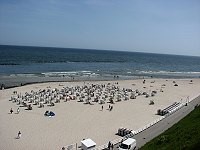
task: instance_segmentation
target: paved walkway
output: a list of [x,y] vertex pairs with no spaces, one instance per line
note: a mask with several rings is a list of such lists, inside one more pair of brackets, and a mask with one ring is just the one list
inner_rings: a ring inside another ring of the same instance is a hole
[[[179,121],[191,112],[197,104],[200,104],[200,96],[198,96],[198,97],[191,101],[188,105],[183,107],[174,113],[164,119],[151,127],[136,135],[132,138],[136,139],[137,143],[137,149],[144,145],[148,142],[162,133]],[[117,144],[114,146],[114,150],[118,149],[119,144]]]

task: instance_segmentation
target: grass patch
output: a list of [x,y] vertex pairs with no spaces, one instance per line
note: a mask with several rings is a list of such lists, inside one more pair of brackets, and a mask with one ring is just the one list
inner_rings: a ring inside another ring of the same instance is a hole
[[196,108],[189,114],[184,118],[170,128],[160,135],[144,145],[144,146],[139,149],[144,150],[189,150],[193,150],[200,149],[200,106]]

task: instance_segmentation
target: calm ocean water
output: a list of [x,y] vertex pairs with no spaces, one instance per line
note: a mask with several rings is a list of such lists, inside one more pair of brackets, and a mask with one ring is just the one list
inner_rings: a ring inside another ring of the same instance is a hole
[[143,76],[166,77],[200,77],[200,57],[184,56],[145,53],[127,52],[96,50],[61,48],[34,47],[20,46],[6,46],[0,45],[0,75],[23,75],[52,76],[97,76],[112,76],[116,75],[121,77],[134,76]]

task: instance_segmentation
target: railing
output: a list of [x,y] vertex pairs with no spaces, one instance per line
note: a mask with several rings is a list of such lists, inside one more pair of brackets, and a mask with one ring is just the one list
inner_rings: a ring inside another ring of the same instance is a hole
[[132,136],[136,135],[141,132],[147,129],[160,121],[166,117],[164,116],[160,117],[159,119],[157,119],[150,123],[146,125],[141,128],[140,128],[137,130],[123,137],[125,139],[130,137],[134,137]]

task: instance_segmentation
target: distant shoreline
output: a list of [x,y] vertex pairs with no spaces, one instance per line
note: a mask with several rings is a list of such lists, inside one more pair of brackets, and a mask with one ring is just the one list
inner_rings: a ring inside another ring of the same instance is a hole
[[78,77],[73,78],[68,76],[64,77],[41,77],[37,76],[29,77],[9,76],[0,76],[0,86],[4,85],[3,86],[5,90],[6,89],[18,87],[26,85],[41,83],[56,82],[72,82],[89,81],[105,81],[122,80],[132,80],[137,79],[150,78],[148,77],[132,77],[124,78],[104,77],[95,78],[91,77],[82,77],[76,78]]

